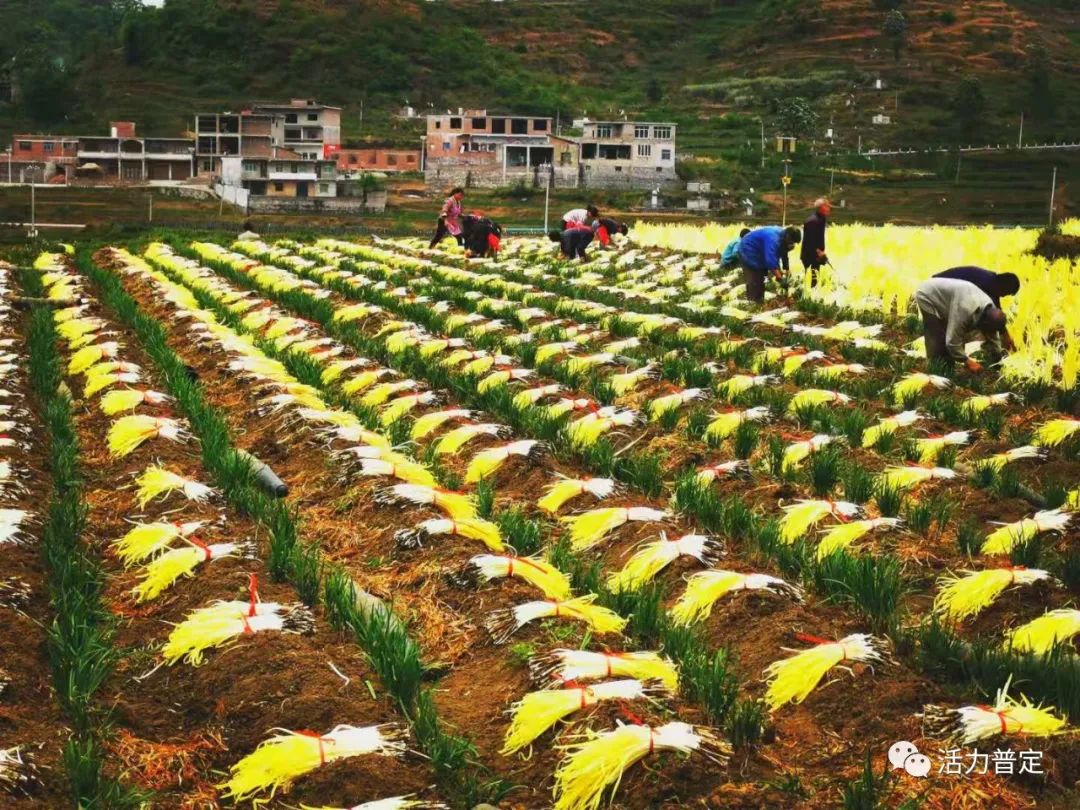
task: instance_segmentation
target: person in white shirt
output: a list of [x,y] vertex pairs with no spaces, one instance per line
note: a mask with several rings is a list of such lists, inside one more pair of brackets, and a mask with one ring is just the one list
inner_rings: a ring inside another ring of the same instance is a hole
[[588,226],[599,217],[599,211],[594,205],[590,205],[585,208],[579,208],[573,209],[565,213],[562,218],[562,232],[573,227],[583,227]]
[[924,336],[927,359],[944,361],[950,365],[954,362],[964,363],[968,370],[974,373],[982,370],[981,364],[966,355],[965,345],[973,333],[979,333],[985,340],[983,350],[992,363],[998,361],[1002,355],[1001,336],[1008,323],[1003,311],[996,306],[988,295],[969,281],[935,277],[924,282],[918,287],[914,296],[924,322]]

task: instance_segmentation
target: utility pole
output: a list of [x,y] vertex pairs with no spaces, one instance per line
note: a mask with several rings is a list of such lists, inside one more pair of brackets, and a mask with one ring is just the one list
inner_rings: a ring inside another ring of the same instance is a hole
[[30,238],[37,238],[36,221],[36,187],[34,183],[33,172],[33,166],[31,169],[30,183],[31,187],[31,226],[28,234]]
[[955,179],[953,184],[959,184],[960,178],[962,159],[962,153],[958,151],[958,159]]
[[1023,139],[1024,117],[1024,113],[1022,110],[1020,118],[1019,134],[1018,141],[1018,148],[1022,149]]
[[1050,196],[1049,217],[1049,225],[1052,229],[1054,218],[1054,205],[1056,186],[1057,167],[1054,165],[1053,170]]
[[544,232],[547,233],[549,221],[549,208],[550,190],[553,178],[554,168],[553,164],[548,164],[546,167],[547,181],[545,187],[544,225]]
[[782,225],[786,228],[786,220],[788,193],[788,186],[790,185],[791,179],[789,170],[790,164],[790,160],[784,159],[785,168],[785,172],[782,179],[783,189],[783,200]]
[[761,128],[760,132],[761,158],[761,168],[765,169],[765,144],[764,129],[763,118],[759,117],[759,121]]
[[152,193],[148,195],[148,201],[149,205],[148,210],[148,223],[152,224],[153,218],[153,197]]
[[834,185],[835,167],[830,169],[830,185],[829,192],[831,198],[833,191]]

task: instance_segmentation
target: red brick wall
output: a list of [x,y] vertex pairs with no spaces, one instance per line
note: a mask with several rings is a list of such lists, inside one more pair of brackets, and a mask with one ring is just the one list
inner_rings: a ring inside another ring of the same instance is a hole
[[14,161],[45,161],[77,157],[77,140],[73,138],[65,138],[60,136],[24,135],[14,135],[12,141],[13,157]]
[[341,149],[336,155],[338,171],[355,171],[366,170],[386,172],[420,171],[420,150],[373,148],[366,149]]

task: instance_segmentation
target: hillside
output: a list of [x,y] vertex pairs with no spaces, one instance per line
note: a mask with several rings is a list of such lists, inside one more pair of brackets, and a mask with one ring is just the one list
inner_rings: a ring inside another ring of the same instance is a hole
[[[345,139],[415,145],[420,124],[394,119],[389,112],[407,101],[420,110],[470,106],[571,117],[635,115],[678,121],[683,176],[709,178],[727,187],[772,184],[776,165],[762,169],[760,139],[785,131],[804,136],[796,164],[805,173],[833,166],[865,168],[821,157],[822,151],[1016,142],[1022,112],[1026,143],[1078,138],[1080,121],[1080,4],[1072,0],[969,0],[962,2],[883,0],[540,0],[420,2],[416,0],[169,0],[158,10],[131,0],[11,0],[0,9],[0,138],[15,130],[95,131],[116,117],[136,119],[145,133],[173,134],[188,128],[194,111],[241,106],[251,100],[302,95],[345,106]],[[930,157],[907,167],[951,176],[953,169]],[[876,113],[891,117],[888,126],[872,125]],[[1022,175],[1036,164],[1012,165]],[[823,139],[829,127],[835,132],[832,146]]]

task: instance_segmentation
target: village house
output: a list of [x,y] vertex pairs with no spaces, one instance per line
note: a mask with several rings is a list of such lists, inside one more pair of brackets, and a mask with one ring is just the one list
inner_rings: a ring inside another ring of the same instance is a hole
[[331,158],[341,143],[341,108],[318,103],[312,99],[291,99],[289,103],[255,103],[252,108],[253,113],[280,119],[282,130],[280,139],[275,140],[275,144],[294,151],[304,158],[313,159]]
[[491,115],[484,109],[469,110],[461,109],[454,113],[427,116],[423,162],[426,182],[439,185],[503,186],[523,182],[538,186],[548,182],[560,187],[606,187],[649,188],[677,181],[675,170],[675,125],[670,123],[576,120],[574,127],[581,135],[565,135],[555,132],[552,118],[531,116]]
[[136,135],[135,122],[112,122],[109,136],[80,136],[78,140],[76,173],[92,178],[96,176],[109,180],[125,182],[182,181],[192,177],[194,166],[194,142],[188,138],[141,137]]
[[605,185],[650,186],[677,181],[675,169],[675,124],[663,122],[619,121],[592,121],[585,119],[574,124],[582,129],[580,140],[580,161],[586,185]]

